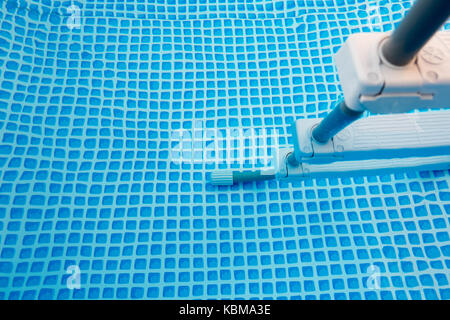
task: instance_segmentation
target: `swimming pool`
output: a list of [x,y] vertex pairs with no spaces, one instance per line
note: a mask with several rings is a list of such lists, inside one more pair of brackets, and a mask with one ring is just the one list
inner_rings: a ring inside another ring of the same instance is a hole
[[[450,240],[449,235],[450,196],[448,171],[439,171],[340,179],[333,177],[290,184],[276,181],[249,183],[228,187],[214,187],[206,182],[212,170],[232,166],[249,167],[267,164],[272,148],[290,146],[289,126],[295,119],[324,117],[341,95],[332,57],[350,33],[391,30],[412,2],[408,1],[330,0],[319,1],[183,0],[93,1],[2,0],[0,8],[0,299],[449,299]],[[233,150],[245,150],[236,162],[222,155],[228,144],[214,144],[215,161],[205,161],[205,145],[181,142],[178,138],[186,133],[195,136],[197,131],[239,136],[249,131],[263,137],[263,149],[257,162],[251,144],[235,145]]]

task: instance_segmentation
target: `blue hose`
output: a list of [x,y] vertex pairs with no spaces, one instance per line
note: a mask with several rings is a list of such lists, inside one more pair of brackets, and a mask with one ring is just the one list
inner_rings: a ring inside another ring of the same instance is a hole
[[328,141],[339,132],[353,122],[357,120],[362,116],[364,112],[355,111],[347,107],[343,99],[336,108],[323,119],[319,125],[312,131],[312,136],[317,142],[321,143],[325,143]]

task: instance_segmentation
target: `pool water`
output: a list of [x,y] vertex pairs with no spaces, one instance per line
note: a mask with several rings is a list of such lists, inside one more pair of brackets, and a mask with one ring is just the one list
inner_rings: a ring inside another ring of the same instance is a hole
[[[1,0],[0,11],[0,299],[426,299],[450,299],[450,242],[449,233],[450,195],[448,170],[358,178],[308,180],[291,184],[274,181],[251,183],[229,187],[214,187],[206,182],[215,168],[264,166],[248,151],[238,163],[201,161],[204,147],[178,143],[174,137],[200,129],[223,132],[253,130],[270,136],[263,158],[270,158],[271,147],[290,147],[289,125],[296,119],[323,117],[342,95],[332,57],[350,33],[392,30],[412,1],[327,0],[321,1],[183,0],[93,1]],[[184,159],[174,159],[173,150],[182,145]],[[252,145],[237,145],[234,150],[250,150]],[[218,154],[230,145],[219,144]]]

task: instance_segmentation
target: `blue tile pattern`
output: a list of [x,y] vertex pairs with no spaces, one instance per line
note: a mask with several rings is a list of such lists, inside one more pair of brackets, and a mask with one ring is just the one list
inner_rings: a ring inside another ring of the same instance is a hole
[[[323,117],[341,94],[332,56],[351,32],[391,30],[410,5],[411,1],[331,0],[316,1],[188,0],[85,1],[1,0],[0,13],[0,299],[228,299],[450,299],[450,241],[449,236],[450,210],[449,171],[438,171],[349,179],[330,178],[291,184],[270,181],[216,188],[204,182],[216,165],[208,163],[176,163],[171,160],[171,133],[179,129],[191,130],[198,124],[211,129],[242,128],[273,129],[280,147],[290,145],[288,127],[296,118]],[[77,266],[81,273],[79,290],[67,287],[69,266]],[[74,16],[67,9],[73,4],[80,8],[80,27],[68,28],[68,19]]]

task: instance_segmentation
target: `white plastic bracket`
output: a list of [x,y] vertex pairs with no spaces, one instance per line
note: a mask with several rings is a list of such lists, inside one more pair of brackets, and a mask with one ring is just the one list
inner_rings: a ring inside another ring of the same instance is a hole
[[383,59],[380,48],[383,42],[389,37],[389,33],[362,33],[350,35],[345,43],[335,55],[335,62],[343,91],[345,101],[348,107],[356,111],[362,111],[367,110],[373,113],[404,113],[415,109],[434,108],[450,108],[450,32],[444,31],[436,34],[419,53],[417,58],[407,66],[397,67],[391,65]]

